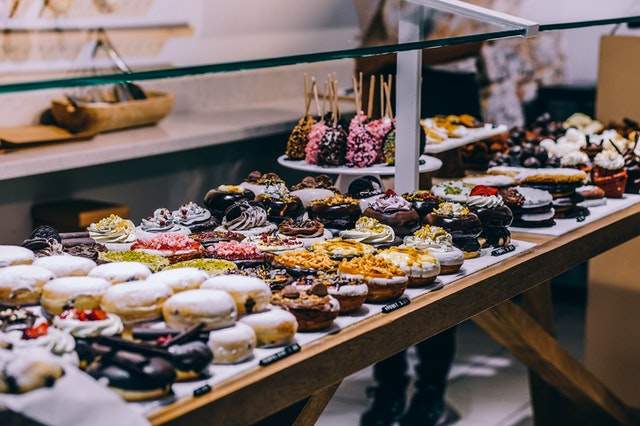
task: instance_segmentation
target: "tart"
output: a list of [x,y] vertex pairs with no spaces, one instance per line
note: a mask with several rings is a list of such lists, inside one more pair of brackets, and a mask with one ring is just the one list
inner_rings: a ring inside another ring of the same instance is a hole
[[430,254],[438,260],[440,264],[440,274],[444,275],[457,273],[463,265],[464,259],[464,254],[461,250],[454,246],[452,236],[444,228],[428,225],[424,225],[412,235],[404,238],[404,244],[410,247],[414,247],[420,250],[428,250]]
[[275,223],[279,223],[287,219],[294,219],[300,217],[305,211],[302,201],[296,196],[291,194],[283,183],[277,184],[268,184],[263,193],[256,197],[256,201],[260,203],[266,210],[268,220]]
[[324,330],[331,327],[340,310],[339,302],[333,297],[328,294],[327,286],[321,284],[317,284],[305,291],[301,291],[292,285],[287,286],[282,290],[273,294],[272,299],[272,304],[288,311],[294,315],[298,323],[298,331],[305,332]]
[[140,226],[136,228],[136,233],[138,240],[145,239],[151,239],[161,234],[178,234],[187,235],[190,233],[189,228],[178,224],[174,221],[174,217],[171,211],[165,208],[159,208],[154,211],[152,216],[142,219]]
[[440,264],[436,257],[432,256],[428,250],[420,250],[413,247],[392,247],[378,252],[378,256],[394,264],[404,271],[408,278],[408,287],[420,287],[428,285],[434,282],[440,272]]
[[508,245],[511,240],[511,235],[508,228],[513,221],[513,215],[511,211],[504,203],[496,188],[484,186],[477,186],[472,189],[466,203],[470,210],[476,214],[482,224],[482,233],[480,237],[482,247],[502,247]]
[[466,259],[477,257],[479,256],[481,247],[478,238],[481,234],[483,229],[479,218],[467,208],[457,203],[445,202],[427,216],[427,223],[431,225],[438,226],[443,228],[452,235],[453,244],[458,248],[464,252]]
[[203,252],[203,248],[201,244],[185,235],[179,234],[160,234],[157,236],[147,240],[139,240],[131,246],[131,251],[138,251],[149,254],[162,256],[167,258],[172,263],[196,258],[201,256]]
[[258,250],[267,253],[276,253],[303,248],[303,242],[295,237],[291,237],[269,234],[264,234],[256,236],[250,237],[249,241],[256,246]]
[[442,198],[437,196],[430,191],[424,190],[419,190],[412,193],[403,194],[404,199],[411,203],[412,207],[419,213],[421,224],[425,221],[426,216],[434,210],[440,203],[444,201]]
[[221,185],[216,188],[209,190],[204,198],[204,204],[216,220],[222,220],[226,210],[232,205],[237,202],[246,201],[251,201],[255,198],[255,194],[251,191],[238,185]]
[[279,254],[272,259],[272,264],[278,267],[284,267],[289,272],[295,275],[308,272],[313,273],[320,271],[326,272],[335,270],[337,266],[337,263],[329,257],[327,253],[323,252],[311,252],[304,250],[296,250]]
[[331,258],[339,260],[349,258],[370,254],[375,252],[375,248],[370,245],[359,242],[355,240],[347,240],[340,238],[335,238],[312,245],[309,249],[313,252],[325,254]]
[[291,194],[299,198],[302,202],[305,208],[309,206],[313,200],[324,199],[334,196],[338,192],[334,185],[333,181],[326,175],[320,175],[316,177],[307,176],[301,182],[295,185],[291,189]]
[[69,309],[64,311],[54,317],[52,322],[55,327],[68,333],[77,338],[92,338],[100,336],[112,336],[120,334],[123,330],[124,326],[121,320],[117,315],[105,312],[97,307],[91,310]]
[[406,200],[391,190],[388,190],[385,195],[374,200],[363,213],[364,216],[376,219],[380,222],[393,228],[395,234],[401,237],[413,233],[420,225],[420,216],[414,207]]
[[351,240],[366,244],[370,244],[376,246],[387,246],[392,244],[396,241],[395,232],[390,226],[382,224],[378,220],[368,217],[361,217],[356,223],[354,229],[343,231],[340,232],[340,237],[344,240]]
[[308,209],[310,218],[320,221],[326,228],[343,230],[352,228],[362,212],[358,201],[350,197],[342,195],[335,195],[335,196],[323,199],[312,201]]
[[231,270],[237,269],[237,265],[230,261],[219,259],[192,259],[194,260],[181,261],[166,267],[165,269],[168,270],[183,268],[196,268],[204,271],[211,275],[224,274]]
[[211,231],[219,225],[217,221],[208,210],[194,202],[188,202],[171,213],[175,224],[188,228],[191,233]]
[[258,264],[264,262],[265,258],[264,254],[255,244],[246,242],[229,241],[227,242],[220,242],[208,247],[206,251],[208,256],[218,259],[222,259],[235,262],[239,264]]
[[162,256],[147,253],[140,251],[121,251],[117,252],[111,251],[98,253],[98,259],[103,262],[137,262],[146,265],[151,271],[156,272],[161,270],[169,265],[169,260]]
[[120,217],[113,214],[95,223],[90,224],[88,228],[90,238],[99,243],[104,245],[108,250],[117,251],[121,251],[128,250],[137,239],[135,231],[135,226],[132,221]]
[[324,225],[319,221],[310,219],[298,219],[296,220],[290,219],[282,222],[278,227],[278,235],[286,237],[295,238],[301,241],[304,247],[307,247],[315,243],[323,241],[332,237],[331,233],[325,229]]
[[245,236],[257,235],[272,232],[276,230],[276,226],[267,221],[267,213],[264,208],[259,205],[252,205],[247,202],[239,202],[230,206],[224,213],[221,226],[215,230],[224,231],[230,231],[241,234]]
[[594,167],[592,171],[592,182],[604,190],[607,198],[622,198],[624,193],[628,178],[627,171],[625,167],[625,162],[623,156],[614,151],[606,150],[596,155],[594,162]]
[[251,191],[257,196],[261,194],[265,191],[267,185],[272,184],[283,184],[285,183],[283,179],[275,173],[262,173],[258,171],[252,171],[239,186]]
[[349,260],[345,260],[340,263],[338,267],[338,271],[341,276],[350,279],[357,279],[365,281],[368,287],[368,295],[366,301],[373,303],[385,302],[399,298],[404,292],[407,287],[408,282],[408,278],[404,271],[403,271],[393,263],[382,258],[372,255],[367,255]]
[[310,290],[314,285],[321,284],[326,286],[328,291],[329,295],[337,299],[340,305],[340,315],[352,313],[360,310],[366,299],[368,294],[368,285],[362,280],[346,278],[334,273],[326,274],[322,273],[315,276],[308,275],[300,278],[293,283],[299,290],[304,291]]

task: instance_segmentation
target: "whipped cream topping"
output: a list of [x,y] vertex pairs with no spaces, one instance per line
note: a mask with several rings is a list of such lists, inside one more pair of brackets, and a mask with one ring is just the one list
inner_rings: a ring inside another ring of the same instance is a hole
[[587,115],[583,113],[574,113],[568,118],[563,122],[563,127],[567,129],[573,127],[577,128],[586,134],[591,134],[599,132],[605,127],[598,121],[593,119]]
[[124,219],[116,215],[112,214],[96,223],[92,223],[88,228],[90,238],[100,243],[132,243],[136,241],[135,226],[132,221]]
[[395,238],[395,233],[391,227],[381,223],[377,219],[366,217],[360,217],[355,225],[355,229],[343,231],[340,232],[340,237],[344,239],[353,240],[364,243],[372,244],[393,242]]
[[409,276],[428,277],[439,274],[440,268],[438,260],[427,252],[420,251],[412,247],[400,247],[384,250],[377,255],[395,264]]
[[606,150],[596,155],[594,162],[595,165],[608,170],[618,170],[624,168],[624,164],[625,165],[623,156],[614,151]]
[[587,154],[581,151],[572,151],[565,154],[561,157],[561,166],[565,167],[569,167],[581,165],[585,165],[589,163],[589,158]]
[[586,147],[587,143],[585,134],[579,130],[575,128],[568,128],[564,136],[558,138],[558,144],[568,144],[576,146],[578,149],[581,148]]
[[402,197],[396,194],[390,194],[378,198],[371,202],[370,207],[375,210],[381,212],[409,211],[412,208],[411,203],[406,200]]
[[403,241],[405,245],[416,248],[420,250],[427,249],[432,250],[436,250],[444,252],[451,251],[455,249],[453,245],[452,236],[443,228],[436,226],[425,225],[410,236],[406,236]]
[[211,218],[211,213],[206,209],[194,202],[188,202],[172,212],[173,219],[175,223],[186,226],[205,222]]
[[466,202],[467,206],[474,208],[486,208],[490,209],[498,207],[505,205],[504,204],[502,197],[498,195],[483,196],[477,195],[469,196]]
[[521,187],[519,186],[515,188],[524,198],[523,208],[533,208],[543,206],[552,203],[554,197],[548,191],[527,187]]
[[229,220],[226,215],[223,219],[222,225],[225,229],[233,231],[237,230],[239,231],[246,230],[263,226],[267,224],[267,213],[262,207],[249,205],[247,202],[241,204],[242,211],[239,216],[233,219]]
[[470,213],[469,209],[461,204],[457,203],[450,202],[446,202],[440,204],[437,208],[433,210],[433,213],[443,216],[454,217],[460,217],[469,215]]
[[140,228],[144,231],[154,233],[163,233],[179,231],[181,229],[179,225],[174,222],[174,218],[172,212],[165,208],[159,208],[154,211],[152,216],[144,219],[142,219]]
[[62,330],[77,338],[85,338],[103,336],[112,336],[120,334],[123,330],[123,324],[121,320],[117,315],[108,313],[107,318],[103,320],[87,321],[83,321],[76,319],[63,319],[58,316],[54,317],[53,321],[53,325],[57,328]]
[[551,157],[558,158],[562,158],[568,154],[576,152],[580,152],[580,146],[576,144],[565,142],[560,142],[556,143],[551,139],[544,139],[539,144],[542,148],[546,150]]
[[24,339],[22,330],[16,330],[0,334],[0,339],[12,345],[14,350],[27,350],[35,348],[40,348],[45,349],[58,356],[63,356],[72,353],[75,348],[75,339],[68,333],[49,326],[45,335],[32,339]]
[[446,183],[438,184],[432,187],[431,192],[435,195],[448,201],[455,202],[465,202],[471,190],[471,187],[461,182],[456,181],[452,181]]

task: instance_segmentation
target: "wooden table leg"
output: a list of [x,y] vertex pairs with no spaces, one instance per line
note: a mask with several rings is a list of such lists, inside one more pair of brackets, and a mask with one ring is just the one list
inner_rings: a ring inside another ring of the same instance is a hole
[[[515,357],[525,364],[543,380],[573,402],[583,413],[588,413],[587,424],[622,424],[627,425],[638,424],[634,412],[621,401],[565,350],[558,343],[545,329],[522,308],[510,301],[507,301],[475,316],[473,320],[496,341],[511,351]],[[554,419],[550,424],[558,424]]]

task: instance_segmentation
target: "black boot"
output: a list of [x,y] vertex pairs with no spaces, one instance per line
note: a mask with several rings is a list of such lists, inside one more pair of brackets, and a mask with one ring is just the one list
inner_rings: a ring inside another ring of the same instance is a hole
[[403,414],[406,401],[406,389],[403,387],[399,388],[395,387],[371,387],[367,389],[367,396],[374,398],[369,408],[361,417],[360,422],[361,426],[389,426],[395,424]]
[[[400,426],[433,426],[453,423],[453,421],[448,421],[447,408],[442,392],[434,390],[417,390],[411,400],[409,408],[400,421]],[[459,417],[454,414],[453,417]]]

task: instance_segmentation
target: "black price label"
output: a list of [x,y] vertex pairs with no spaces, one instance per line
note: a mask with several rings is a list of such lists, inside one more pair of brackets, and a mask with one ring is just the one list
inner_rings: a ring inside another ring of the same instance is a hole
[[410,304],[410,299],[406,297],[402,297],[396,301],[383,307],[382,308],[382,313],[389,313]]
[[495,257],[504,255],[511,252],[515,251],[516,247],[512,244],[509,244],[509,245],[502,247],[496,249],[491,252],[491,255]]
[[198,397],[210,392],[212,389],[212,387],[208,384],[206,384],[193,390],[193,395],[194,397]]
[[579,215],[578,217],[577,215],[576,221],[579,222],[584,222],[586,218],[587,217],[583,215]]
[[295,343],[286,347],[280,351],[274,354],[263,359],[259,361],[260,366],[266,366],[276,362],[291,355],[300,351],[301,349],[300,344]]

